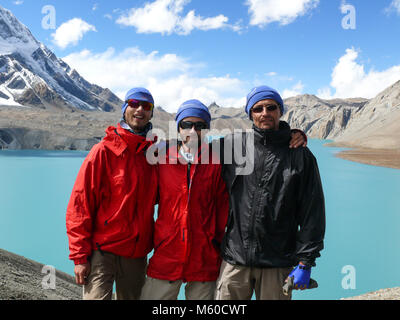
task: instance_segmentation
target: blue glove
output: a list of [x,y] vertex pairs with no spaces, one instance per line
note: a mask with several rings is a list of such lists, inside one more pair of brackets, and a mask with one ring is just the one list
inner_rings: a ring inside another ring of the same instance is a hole
[[302,288],[309,288],[310,283],[311,271],[311,267],[302,265],[299,264],[296,268],[292,270],[288,277],[294,277],[294,282],[293,284],[295,289]]

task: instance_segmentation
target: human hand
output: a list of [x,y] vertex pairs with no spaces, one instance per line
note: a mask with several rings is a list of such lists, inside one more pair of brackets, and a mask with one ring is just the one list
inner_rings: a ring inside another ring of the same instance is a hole
[[311,267],[305,266],[304,264],[300,263],[296,268],[292,270],[292,271],[289,275],[287,280],[292,277],[293,277],[293,289],[298,290],[304,290],[308,288],[309,288],[310,283],[311,271]]
[[298,130],[292,130],[291,137],[291,139],[289,143],[289,148],[297,148],[301,146],[306,147],[307,145],[307,140],[306,136],[302,131]]
[[86,284],[86,280],[90,273],[91,268],[90,263],[87,263],[83,264],[75,265],[75,266],[74,270],[76,283],[79,285],[84,285]]

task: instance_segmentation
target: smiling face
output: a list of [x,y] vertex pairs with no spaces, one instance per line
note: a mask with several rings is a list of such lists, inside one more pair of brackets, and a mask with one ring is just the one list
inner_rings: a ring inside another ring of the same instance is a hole
[[251,110],[251,114],[254,125],[260,129],[265,130],[278,130],[279,128],[280,117],[282,116],[279,105],[276,101],[270,99],[266,99],[258,102],[253,106]]
[[135,132],[139,132],[143,131],[146,126],[149,122],[152,116],[152,111],[150,110],[148,111],[144,110],[143,106],[141,104],[138,108],[134,108],[130,106],[127,107],[125,113],[124,117],[126,122]]

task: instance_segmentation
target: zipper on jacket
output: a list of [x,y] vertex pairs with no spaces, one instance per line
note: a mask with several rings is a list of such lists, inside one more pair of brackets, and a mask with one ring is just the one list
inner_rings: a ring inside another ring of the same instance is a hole
[[[250,238],[249,252],[248,250],[249,257],[248,261],[249,261],[250,266],[253,266],[255,258],[255,246],[256,248],[255,242],[256,244],[255,238],[256,234],[255,229],[255,220],[256,218],[258,205],[254,205],[253,208],[251,218],[251,226],[250,235],[249,240]],[[259,188],[256,193],[255,199],[258,199],[257,204],[259,204],[260,203],[261,195],[257,196],[257,193],[259,193]]]
[[189,161],[187,171],[187,180],[188,192],[190,192],[191,182],[190,172],[191,170],[191,164]]
[[[262,178],[263,175],[261,175],[261,182],[256,181],[255,185],[256,189],[255,196],[256,197],[252,198],[257,200],[253,201],[252,212],[251,220],[250,241],[248,261],[252,267],[256,259],[255,257],[256,255],[257,241],[256,237],[257,237],[255,229],[256,229],[255,221],[258,214],[259,216],[259,211],[262,205],[263,198],[262,196],[264,184]],[[262,171],[263,173],[266,166],[265,160],[263,162]],[[266,137],[264,141],[266,144]],[[258,180],[257,178],[256,176],[256,180]]]
[[[189,215],[190,213],[188,209],[186,224],[186,225],[182,230],[182,241],[187,243],[184,244],[185,248],[185,260],[184,264],[186,264],[189,258],[190,250],[189,245],[190,247],[189,230],[189,226],[190,220]],[[192,163],[188,161],[187,170],[187,183],[188,193],[187,204],[189,210],[190,196],[190,191],[192,183],[191,175],[191,171]],[[194,167],[194,171],[196,170],[196,167]],[[195,172],[193,172],[193,178],[195,173]],[[183,273],[185,272],[184,270]],[[186,240],[185,239],[186,236]]]

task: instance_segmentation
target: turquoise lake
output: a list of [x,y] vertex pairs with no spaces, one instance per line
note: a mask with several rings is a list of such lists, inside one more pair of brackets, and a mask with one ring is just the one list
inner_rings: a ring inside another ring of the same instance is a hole
[[[312,269],[312,277],[318,281],[319,288],[293,294],[295,299],[339,299],[385,288],[400,286],[400,276],[398,270],[400,263],[400,170],[377,167],[355,163],[333,157],[340,149],[324,147],[326,141],[310,140],[309,147],[317,158],[325,194],[327,225],[325,241],[325,248],[321,253],[321,258],[317,259],[317,267]],[[0,248],[4,249],[48,265],[52,265],[59,269],[72,275],[74,265],[68,258],[68,245],[65,226],[65,213],[70,194],[78,171],[87,153],[74,151],[67,152],[45,151],[20,151],[0,150]],[[179,298],[184,298],[182,290]]]

